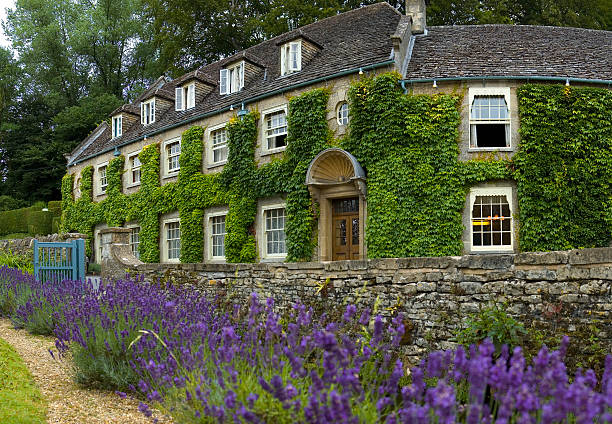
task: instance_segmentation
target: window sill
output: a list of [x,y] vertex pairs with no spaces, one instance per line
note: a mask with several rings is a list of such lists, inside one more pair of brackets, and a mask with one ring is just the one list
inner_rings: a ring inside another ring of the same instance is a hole
[[479,148],[475,147],[471,147],[467,149],[469,153],[474,152],[488,152],[501,151],[508,152],[516,150],[512,147],[487,147]]
[[515,253],[513,248],[511,249],[501,249],[481,250],[477,250],[471,249],[469,253],[469,254],[473,255],[492,254],[511,254]]
[[268,150],[262,150],[260,154],[260,156],[264,156],[271,155],[275,154],[280,153],[286,150],[286,146],[282,146],[284,147]]
[[168,264],[176,264],[181,263],[179,258],[175,259],[165,259],[163,263]]
[[227,163],[227,160],[223,161],[211,164],[206,165],[206,169],[210,169],[217,168],[223,166]]
[[225,257],[214,257],[216,258],[209,259],[207,263],[216,264],[223,264],[227,263]]
[[138,187],[142,184],[139,182],[137,183],[135,183],[127,184],[125,188],[131,188]]
[[179,171],[177,171],[175,172],[166,174],[162,176],[162,179],[169,179],[171,178],[178,177],[179,173]]
[[267,256],[261,259],[260,263],[284,263],[286,259],[286,255],[281,255],[283,256]]

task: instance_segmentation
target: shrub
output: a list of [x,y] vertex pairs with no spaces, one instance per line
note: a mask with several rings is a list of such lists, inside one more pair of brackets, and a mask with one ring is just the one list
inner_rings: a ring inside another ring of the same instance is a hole
[[493,343],[498,353],[503,345],[507,345],[512,349],[522,344],[527,332],[522,324],[507,313],[504,305],[493,304],[492,306],[483,308],[477,313],[471,315],[467,320],[467,326],[456,333],[455,338],[459,343],[467,347],[473,344],[478,344],[486,339],[490,339]]

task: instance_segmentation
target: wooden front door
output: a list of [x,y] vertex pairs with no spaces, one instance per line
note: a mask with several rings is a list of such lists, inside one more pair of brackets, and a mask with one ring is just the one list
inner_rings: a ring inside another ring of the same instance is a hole
[[332,229],[333,239],[332,260],[347,260],[360,259],[359,208],[359,198],[349,198],[347,199],[338,199],[332,201]]

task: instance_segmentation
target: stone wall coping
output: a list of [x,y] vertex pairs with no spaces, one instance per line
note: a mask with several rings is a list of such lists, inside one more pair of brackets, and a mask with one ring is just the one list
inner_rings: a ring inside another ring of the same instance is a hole
[[[566,251],[534,252],[527,252],[516,254],[475,254],[460,256],[391,258],[321,262],[298,262],[294,263],[274,262],[248,263],[198,263],[194,264],[170,263],[140,264],[136,268],[141,271],[150,271],[171,269],[196,272],[230,272],[247,271],[276,273],[277,272],[298,272],[331,273],[357,271],[374,271],[378,273],[393,274],[410,270],[417,270],[427,272],[430,278],[440,272],[455,270],[472,275],[474,271],[468,270],[482,270],[488,273],[495,271],[497,273],[529,268],[531,266],[562,266],[598,264],[612,264],[612,247],[580,249]],[[113,232],[114,228],[101,231]]]

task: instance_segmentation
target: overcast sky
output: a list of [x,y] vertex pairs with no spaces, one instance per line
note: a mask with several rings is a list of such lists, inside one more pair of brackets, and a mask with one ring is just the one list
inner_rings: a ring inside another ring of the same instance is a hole
[[[6,8],[14,8],[15,0],[0,0],[0,20],[4,22],[6,18]],[[3,30],[2,30],[0,26],[0,45],[4,47],[8,47],[9,45],[9,41],[7,40]]]

